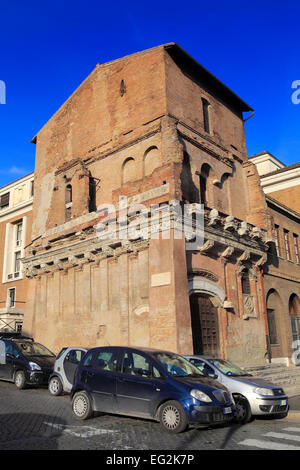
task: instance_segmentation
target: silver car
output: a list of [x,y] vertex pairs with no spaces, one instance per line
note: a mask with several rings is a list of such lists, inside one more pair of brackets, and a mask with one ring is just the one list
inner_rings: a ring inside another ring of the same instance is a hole
[[252,415],[271,415],[279,417],[285,417],[288,413],[288,398],[282,388],[277,386],[262,378],[252,376],[251,374],[228,361],[222,359],[196,355],[198,356],[183,356],[197,367],[206,375],[225,385],[232,394],[236,405],[235,412],[235,420],[241,423],[245,423],[249,421]]
[[49,392],[53,395],[57,396],[62,394],[63,392],[70,393],[72,388],[75,371],[79,363],[87,351],[87,348],[77,347],[64,347],[57,356],[55,362],[53,372],[50,376],[48,386]]

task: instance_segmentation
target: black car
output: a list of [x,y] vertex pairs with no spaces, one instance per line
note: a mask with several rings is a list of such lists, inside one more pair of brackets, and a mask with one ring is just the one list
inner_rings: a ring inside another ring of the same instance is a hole
[[0,336],[0,379],[14,382],[18,389],[24,389],[28,384],[35,385],[39,385],[48,384],[49,377],[53,369],[55,358],[55,354],[42,345],[36,342],[31,338],[19,336],[13,337]]

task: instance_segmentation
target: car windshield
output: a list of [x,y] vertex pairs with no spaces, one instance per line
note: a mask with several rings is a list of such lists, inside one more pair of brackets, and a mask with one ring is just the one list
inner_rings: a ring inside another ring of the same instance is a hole
[[220,359],[210,359],[209,362],[214,365],[217,369],[223,373],[228,376],[236,376],[234,377],[243,376],[250,376],[252,375],[246,372],[246,371],[231,363],[227,361]]
[[155,353],[153,355],[161,364],[172,376],[183,377],[193,377],[204,376],[204,374],[196,367],[187,360],[179,355],[171,353],[163,352]]
[[44,346],[38,343],[28,342],[18,342],[18,344],[19,348],[24,355],[29,356],[36,356],[51,357],[55,357],[55,355],[49,350]]

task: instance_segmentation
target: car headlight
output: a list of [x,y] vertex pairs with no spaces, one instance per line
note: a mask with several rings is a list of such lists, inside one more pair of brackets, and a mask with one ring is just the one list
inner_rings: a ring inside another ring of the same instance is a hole
[[256,394],[264,396],[273,396],[274,394],[273,395],[273,391],[272,389],[264,388],[255,388],[254,391]]
[[197,400],[204,402],[208,402],[207,403],[212,401],[210,397],[208,395],[201,391],[197,389],[193,389],[190,393],[191,396]]
[[37,364],[33,362],[29,362],[30,368],[31,370],[36,371],[40,371],[41,369],[41,367]]

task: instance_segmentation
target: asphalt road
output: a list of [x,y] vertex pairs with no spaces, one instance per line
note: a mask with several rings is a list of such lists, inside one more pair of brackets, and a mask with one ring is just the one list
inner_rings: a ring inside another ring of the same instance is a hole
[[[68,395],[57,397],[51,396],[47,389],[38,389],[32,388],[19,391],[14,384],[1,381],[0,386],[0,450],[105,450],[114,451],[121,450],[186,451],[224,449],[229,450],[271,449],[282,450],[300,450],[300,415],[292,412],[290,417],[283,419],[256,419],[246,425],[231,425],[226,427],[191,429],[181,434],[171,435],[163,431],[157,422],[112,415],[98,415],[87,421],[77,421],[72,415],[70,399]],[[300,403],[300,399],[294,399],[294,403]]]

